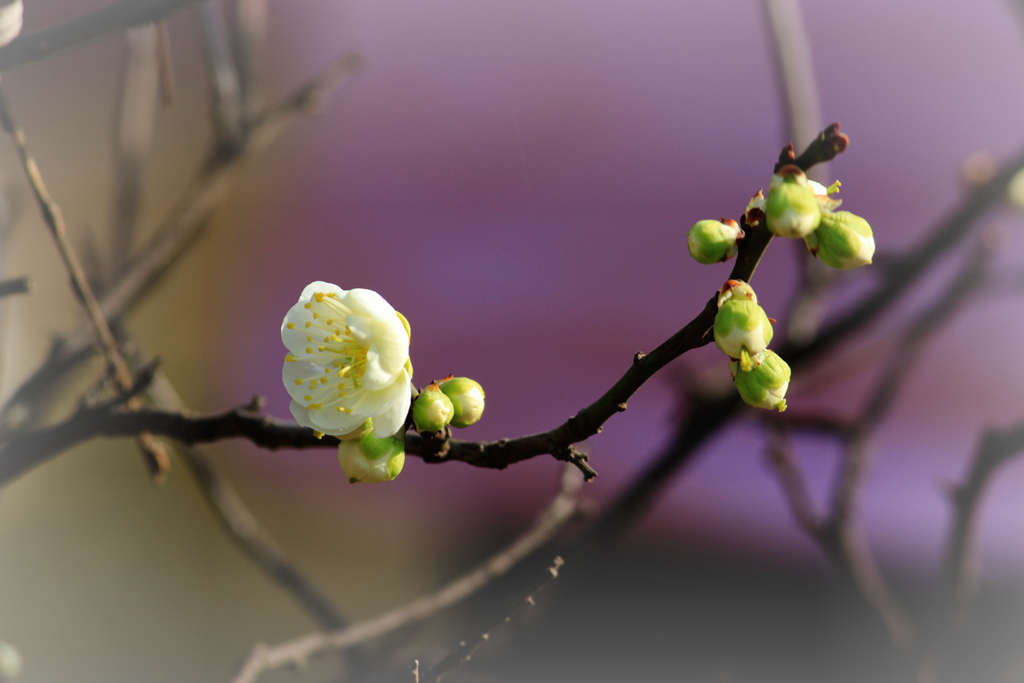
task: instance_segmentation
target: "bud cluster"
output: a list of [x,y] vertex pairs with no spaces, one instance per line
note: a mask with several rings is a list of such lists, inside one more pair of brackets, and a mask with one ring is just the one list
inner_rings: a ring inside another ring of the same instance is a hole
[[730,369],[736,387],[742,399],[752,406],[783,411],[787,408],[785,397],[791,374],[789,366],[776,354],[767,348],[773,337],[772,321],[757,302],[756,294],[750,285],[740,280],[729,280],[722,286],[718,299],[718,309],[713,326],[715,345],[730,358]]
[[[837,211],[842,201],[832,197],[840,190],[838,180],[828,188],[807,178],[803,170],[794,164],[782,165],[772,176],[766,196],[760,189],[749,201],[740,222],[728,219],[698,221],[688,232],[687,244],[690,255],[700,263],[710,264],[728,260],[737,254],[747,233],[762,226],[777,236],[803,239],[810,253],[832,268],[849,269],[872,263],[875,247],[872,231],[865,219],[846,211]],[[768,348],[773,336],[772,321],[758,304],[756,295],[746,281],[731,279],[721,287],[713,330],[715,343],[730,359],[729,367],[736,387],[743,400],[752,406],[784,411],[791,370],[785,361]]]
[[432,383],[421,392],[414,402],[412,408],[412,416],[417,432],[440,432],[450,425],[459,428],[467,427],[475,423],[481,418],[485,403],[485,394],[479,383],[466,377],[449,377]]
[[[789,164],[780,168],[771,178],[767,196],[760,190],[752,197],[744,212],[743,225],[749,229],[758,227],[763,222],[772,233],[781,237],[804,239],[809,251],[829,266],[839,269],[849,269],[872,263],[875,246],[872,231],[866,220],[849,212],[836,210],[842,202],[834,197],[840,185],[838,181],[828,188],[807,178],[805,173],[795,165]],[[719,220],[700,220],[688,232],[687,245],[691,256],[700,263],[709,264],[728,260],[737,253],[745,235],[744,229],[734,220],[723,218]]]
[[865,219],[846,211],[835,211],[842,202],[832,197],[839,189],[838,181],[828,188],[808,179],[802,170],[794,165],[785,165],[771,178],[768,195],[761,206],[768,229],[778,236],[790,238],[803,238],[809,251],[827,265],[839,269],[851,269],[871,263],[875,248],[872,230]]

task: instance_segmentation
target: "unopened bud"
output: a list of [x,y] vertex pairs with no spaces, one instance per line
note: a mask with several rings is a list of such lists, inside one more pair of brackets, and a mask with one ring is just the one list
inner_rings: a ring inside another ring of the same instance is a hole
[[850,269],[871,263],[875,248],[872,231],[866,220],[850,212],[841,211],[832,213],[822,213],[818,229],[804,238],[809,251],[829,266],[839,269]]
[[777,409],[781,412],[786,409],[785,397],[791,377],[791,371],[787,363],[771,350],[766,350],[752,358],[753,362],[749,370],[744,370],[737,361],[730,361],[730,371],[734,378],[735,385],[743,401],[751,406],[768,409]]
[[405,458],[405,436],[403,431],[385,438],[378,438],[371,430],[359,439],[341,441],[338,452],[339,463],[351,483],[373,483],[393,480],[403,469]]
[[803,171],[795,165],[785,165],[772,177],[764,207],[765,216],[768,227],[776,235],[789,238],[805,237],[817,227],[820,217],[819,202],[812,187]]
[[714,321],[714,336],[716,345],[729,357],[740,361],[742,367],[746,369],[750,367],[751,357],[765,350],[773,337],[772,323],[757,302],[756,294],[748,284],[739,280],[729,280],[723,286],[718,299],[719,308]]
[[452,420],[455,414],[455,410],[451,400],[441,390],[436,382],[424,388],[413,404],[412,411],[413,419],[418,432],[435,432],[443,430]]
[[473,380],[465,377],[459,377],[444,380],[439,383],[440,390],[450,399],[454,409],[454,415],[451,420],[451,425],[458,428],[468,427],[478,421],[482,416],[485,405],[485,394],[480,384]]
[[738,249],[739,243],[744,237],[744,232],[735,220],[724,218],[720,221],[712,220],[703,220],[696,223],[688,233],[687,242],[690,255],[700,263],[710,264],[728,260],[735,255]]

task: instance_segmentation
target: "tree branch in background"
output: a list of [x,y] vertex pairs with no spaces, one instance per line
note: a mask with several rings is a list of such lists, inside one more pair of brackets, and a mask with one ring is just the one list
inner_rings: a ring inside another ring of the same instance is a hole
[[[133,383],[130,371],[118,347],[117,343],[93,293],[87,278],[69,242],[63,216],[59,206],[50,197],[37,164],[28,149],[26,136],[14,119],[6,94],[0,85],[0,123],[13,140],[20,161],[45,223],[49,229],[72,282],[73,291],[85,309],[101,348],[110,366],[117,389],[122,392],[129,392]],[[162,446],[153,440],[147,432],[140,432],[137,437],[148,470],[153,480],[159,482],[163,477],[169,465],[168,457]],[[128,402],[129,409],[137,408],[139,404],[134,399]]]
[[874,389],[864,404],[858,419],[836,433],[845,443],[842,468],[832,497],[831,510],[827,518],[821,521],[814,513],[795,460],[779,436],[778,429],[794,426],[789,420],[773,420],[776,438],[771,442],[770,459],[794,515],[800,525],[819,545],[832,562],[854,581],[865,598],[881,616],[894,642],[901,649],[908,650],[914,640],[916,630],[906,612],[887,585],[865,539],[858,520],[859,503],[870,459],[869,438],[887,414],[910,370],[937,329],[961,307],[982,281],[987,254],[985,248],[979,248],[965,263],[960,272],[930,305],[918,313],[907,327],[881,371]]
[[63,50],[81,45],[111,33],[160,21],[189,6],[206,0],[121,0],[90,13],[51,28],[19,36],[8,44],[0,48],[0,70],[44,59]]
[[531,528],[505,549],[487,559],[475,569],[457,578],[433,593],[372,619],[357,623],[346,629],[329,633],[312,633],[276,646],[256,645],[234,679],[234,683],[250,683],[266,672],[286,666],[302,666],[311,658],[341,651],[406,626],[426,619],[464,600],[495,578],[504,574],[548,542],[577,515],[580,503],[578,495],[583,480],[570,465],[562,471],[560,491]]
[[[179,452],[201,488],[210,507],[229,536],[256,565],[285,590],[325,629],[340,629],[347,625],[347,621],[324,594],[291,562],[246,506],[238,493],[212,460],[199,449],[185,447]],[[183,404],[176,390],[163,373],[157,375],[149,389],[150,395],[158,405],[180,410]]]
[[[190,244],[202,231],[210,217],[232,185],[237,169],[243,161],[281,134],[289,124],[308,111],[310,102],[319,101],[352,74],[358,65],[358,58],[352,55],[341,57],[246,129],[249,143],[229,148],[217,146],[162,223],[153,237],[114,280],[114,284],[99,299],[100,311],[109,320],[116,320],[134,306],[180,258]],[[50,358],[11,395],[0,414],[0,435],[12,431],[13,416],[28,408],[70,369],[91,353],[93,338],[89,325],[80,326],[56,346]]]
[[976,555],[976,537],[980,507],[989,483],[1001,466],[1024,452],[1024,423],[1008,430],[990,430],[986,432],[974,457],[964,481],[951,492],[951,499],[954,509],[954,518],[944,558],[941,575],[943,592],[956,603],[956,617],[961,615],[976,592],[978,561]]

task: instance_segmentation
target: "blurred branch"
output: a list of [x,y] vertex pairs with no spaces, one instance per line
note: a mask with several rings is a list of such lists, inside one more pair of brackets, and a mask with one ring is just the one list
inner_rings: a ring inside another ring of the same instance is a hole
[[[229,480],[205,453],[196,448],[182,448],[180,454],[201,488],[207,501],[228,535],[257,566],[298,601],[307,612],[325,629],[340,629],[347,625],[347,621],[324,594],[293,564],[246,506]],[[165,375],[159,373],[148,391],[157,404],[181,410],[183,406],[180,396]]]
[[[71,246],[60,207],[49,195],[37,164],[27,147],[27,139],[23,131],[14,119],[6,94],[0,85],[0,123],[11,137],[34,197],[71,279],[73,291],[85,309],[101,348],[111,368],[116,386],[120,392],[128,392],[133,384],[130,371],[120,351],[105,317],[100,309],[84,271]],[[137,437],[149,472],[155,481],[159,481],[166,471],[169,463],[166,453],[146,432],[140,432]],[[129,408],[137,408],[138,404],[134,399],[128,403]]]
[[51,28],[19,36],[8,44],[0,48],[0,70],[43,59],[63,50],[78,46],[113,32],[156,22],[189,6],[206,0],[122,0]]
[[457,578],[434,593],[372,619],[357,623],[346,629],[329,633],[313,633],[272,647],[256,645],[234,679],[234,683],[250,683],[267,671],[289,665],[302,666],[311,658],[343,650],[403,627],[426,619],[464,600],[497,577],[503,575],[554,537],[577,513],[579,504],[578,495],[582,483],[581,479],[569,465],[562,472],[560,491],[532,527],[509,546],[486,560],[474,570]]
[[546,571],[544,579],[540,583],[530,590],[528,594],[514,605],[514,609],[488,631],[482,633],[475,639],[460,642],[458,647],[427,672],[420,672],[417,659],[417,681],[440,683],[444,676],[459,667],[469,662],[472,657],[479,648],[489,640],[494,630],[502,624],[510,622],[522,609],[534,606],[536,596],[559,576],[559,570],[564,564],[564,560],[557,555]]
[[955,515],[942,567],[942,586],[946,595],[951,596],[961,612],[974,594],[977,581],[976,543],[975,538],[980,507],[988,484],[1000,467],[1024,451],[1024,423],[1005,431],[990,430],[985,434],[972,462],[964,482],[950,493]]
[[786,105],[787,137],[799,145],[807,144],[821,128],[821,118],[820,103],[815,81],[810,42],[797,0],[764,0],[764,6],[768,21],[776,60],[781,93]]
[[[309,110],[311,102],[317,102],[354,72],[359,59],[351,54],[340,58],[282,102],[271,108],[247,129],[246,144],[228,148],[218,147],[212,151],[203,167],[191,182],[152,238],[140,251],[138,257],[129,263],[99,300],[100,311],[108,319],[117,319],[138,302],[177,261],[200,232],[229,189],[242,162],[282,133],[287,125]],[[88,325],[81,325],[57,346],[50,358],[11,395],[0,414],[0,433],[10,430],[10,415],[33,402],[91,351],[93,340]]]
[[142,189],[142,168],[152,144],[157,98],[158,66],[157,61],[157,28],[153,25],[146,25],[127,31],[127,51],[118,119],[115,152],[116,175],[114,224],[112,234],[112,272],[120,271],[129,258]]
[[268,23],[268,0],[230,0],[229,7],[231,46],[238,75],[241,94],[243,121],[249,121],[261,107],[263,99]]
[[1024,169],[1024,151],[1002,167],[985,183],[975,186],[964,201],[956,208],[929,233],[919,246],[893,261],[885,270],[883,282],[845,314],[826,326],[816,338],[805,343],[788,342],[778,352],[791,366],[821,355],[844,339],[862,329],[895,303],[934,264],[968,235],[975,222],[988,210],[1004,199],[1010,181],[1016,173]]
[[28,293],[32,291],[32,284],[30,278],[25,275],[20,277],[0,280],[0,298],[15,295]]
[[838,433],[846,443],[842,469],[833,494],[830,515],[823,521],[814,514],[802,477],[786,443],[779,436],[779,430],[784,428],[784,421],[774,419],[776,436],[771,445],[771,461],[797,521],[839,568],[854,581],[870,604],[878,611],[896,645],[906,650],[913,640],[915,630],[906,612],[889,589],[865,540],[857,516],[864,479],[869,467],[869,436],[888,413],[898,392],[924,345],[938,328],[953,315],[982,282],[988,252],[982,247],[969,257],[957,275],[931,304],[916,314],[879,374],[879,378],[857,420]]
[[768,451],[768,459],[781,484],[788,504],[794,517],[807,534],[816,539],[820,536],[825,523],[816,512],[805,480],[793,455],[792,448],[785,425],[781,423],[775,423],[770,426],[770,437]]
[[205,4],[197,8],[203,33],[205,52],[210,79],[210,101],[211,117],[216,138],[222,145],[231,146],[238,144],[243,134],[243,120],[241,88],[237,71],[232,56],[219,6]]

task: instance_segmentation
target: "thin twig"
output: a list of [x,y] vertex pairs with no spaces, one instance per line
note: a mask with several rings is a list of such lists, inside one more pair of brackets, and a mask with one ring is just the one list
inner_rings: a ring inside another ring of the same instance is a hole
[[447,584],[434,593],[372,619],[357,623],[346,629],[330,633],[314,633],[271,647],[257,644],[234,679],[234,683],[250,683],[267,671],[289,665],[301,666],[311,658],[343,650],[403,627],[428,618],[447,608],[464,600],[497,577],[503,575],[550,540],[576,515],[579,502],[577,497],[582,480],[570,466],[565,467],[559,493],[533,526],[508,547],[484,561],[480,566]]
[[515,609],[487,631],[480,634],[477,638],[460,642],[458,646],[437,664],[425,673],[418,673],[422,680],[433,683],[440,683],[444,676],[459,667],[469,662],[478,649],[488,641],[496,628],[511,621],[522,609],[535,606],[536,596],[555,580],[559,575],[560,568],[564,565],[564,561],[560,556],[556,556],[551,565],[547,569],[541,582],[530,590],[526,596],[516,602]]
[[[119,391],[128,392],[133,384],[130,371],[120,351],[105,317],[100,309],[87,278],[71,246],[60,207],[50,196],[41,175],[38,165],[28,149],[26,136],[14,119],[6,94],[0,84],[0,123],[13,140],[20,161],[43,218],[52,236],[72,282],[73,291],[85,309],[101,348],[112,370],[115,383]],[[137,435],[147,467],[154,480],[159,481],[166,471],[169,463],[166,453],[149,435],[143,432]],[[131,402],[129,407],[136,407],[137,403]]]
[[84,44],[107,34],[159,21],[189,6],[206,0],[121,0],[51,28],[22,35],[0,48],[0,70],[40,60],[64,50]]

